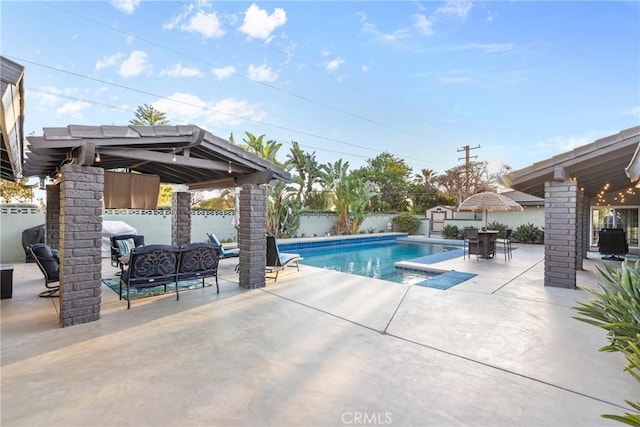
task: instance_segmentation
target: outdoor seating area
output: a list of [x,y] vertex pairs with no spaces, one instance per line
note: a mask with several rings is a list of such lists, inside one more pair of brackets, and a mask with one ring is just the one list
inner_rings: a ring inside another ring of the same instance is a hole
[[119,295],[122,300],[124,286],[126,290],[127,310],[131,305],[131,288],[138,288],[164,286],[165,292],[169,283],[175,283],[176,300],[179,300],[179,286],[177,285],[180,281],[197,279],[202,281],[202,287],[205,286],[205,278],[211,277],[215,278],[217,292],[219,292],[218,277],[219,247],[208,243],[193,243],[179,246],[171,245],[149,245],[133,248],[130,253],[130,261],[127,269],[121,273]]
[[[574,302],[590,298],[585,291],[543,287],[544,253],[542,245],[518,245],[518,256],[508,263],[469,262],[461,256],[434,264],[435,269],[473,272],[478,275],[446,291],[397,284],[301,265],[299,273],[283,275],[258,291],[239,288],[234,259],[220,259],[218,271],[219,293],[209,286],[182,293],[179,303],[171,294],[137,300],[135,310],[128,311],[115,293],[103,285],[101,321],[60,329],[58,299],[37,298],[43,277],[35,264],[16,264],[13,299],[1,300],[3,396],[1,425],[120,425],[131,423],[149,425],[339,425],[355,413],[388,413],[394,425],[469,425],[523,425],[599,426],[607,423],[600,414],[623,412],[624,399],[637,399],[637,382],[622,370],[622,355],[597,351],[607,342],[602,330],[572,319]],[[595,266],[606,261],[594,255],[578,275],[579,285],[596,286]],[[104,278],[118,272],[105,257],[102,269]],[[150,404],[146,402],[160,401],[168,395],[175,396],[174,405]],[[140,362],[149,355],[158,362],[151,365]],[[100,381],[83,381],[98,374]],[[130,396],[145,396],[143,402]]]

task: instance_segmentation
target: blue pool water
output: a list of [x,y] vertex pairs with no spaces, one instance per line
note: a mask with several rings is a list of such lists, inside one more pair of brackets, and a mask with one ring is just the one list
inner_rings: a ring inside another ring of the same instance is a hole
[[437,254],[460,248],[455,246],[447,246],[439,244],[425,243],[409,243],[390,241],[376,243],[353,245],[346,245],[338,247],[308,248],[299,248],[294,251],[304,257],[302,264],[328,269],[405,284],[414,284],[425,280],[438,274],[421,271],[404,269],[396,269],[394,263]]

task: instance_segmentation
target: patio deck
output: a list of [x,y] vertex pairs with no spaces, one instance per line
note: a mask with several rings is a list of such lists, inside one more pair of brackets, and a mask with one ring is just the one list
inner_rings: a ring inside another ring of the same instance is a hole
[[[174,294],[134,301],[131,309],[103,284],[101,320],[64,329],[59,328],[55,300],[36,297],[43,287],[42,277],[35,264],[15,264],[13,298],[1,301],[2,374],[0,423],[4,426],[113,426],[118,425],[157,426],[252,425],[297,426],[371,424],[438,426],[461,425],[493,426],[585,426],[620,425],[599,417],[605,413],[624,413],[624,399],[638,400],[640,393],[637,381],[621,370],[625,359],[619,354],[597,352],[606,342],[604,331],[572,319],[575,301],[589,299],[585,291],[543,287],[543,246],[518,245],[511,262],[456,258],[431,265],[438,269],[478,273],[475,277],[445,291],[416,286],[407,286],[304,266],[282,272],[276,284],[269,280],[265,289],[241,290],[234,269],[237,258],[220,261],[220,295],[216,295],[215,286],[182,292],[177,302]],[[595,264],[603,261],[589,258],[577,282],[589,286],[596,283]],[[117,271],[105,261],[102,272],[106,278]]]

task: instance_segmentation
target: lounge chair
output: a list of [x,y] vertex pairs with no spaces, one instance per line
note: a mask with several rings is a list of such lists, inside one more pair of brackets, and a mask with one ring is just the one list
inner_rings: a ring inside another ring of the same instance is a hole
[[239,252],[240,252],[239,248],[231,248],[225,249],[218,239],[215,234],[207,233],[209,243],[216,245],[220,248],[220,258],[224,258],[235,257],[239,256]]
[[59,259],[50,246],[43,243],[36,243],[28,246],[28,249],[39,268],[43,274],[45,279],[45,286],[48,290],[39,293],[39,297],[58,297],[59,285],[50,285],[50,283],[59,282]]
[[292,267],[296,267],[299,272],[299,261],[304,260],[299,254],[291,253],[285,253],[279,252],[276,240],[274,236],[267,236],[267,246],[266,269],[267,273],[275,273],[274,277],[266,276],[269,278],[274,278],[274,282],[277,281],[278,272],[288,266]]

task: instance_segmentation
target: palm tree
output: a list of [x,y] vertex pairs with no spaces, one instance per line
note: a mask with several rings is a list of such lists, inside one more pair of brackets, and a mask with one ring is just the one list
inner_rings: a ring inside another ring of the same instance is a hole
[[166,118],[166,114],[156,109],[151,105],[144,104],[142,106],[138,106],[135,113],[135,119],[130,120],[130,124],[135,125],[145,126],[164,125],[168,125],[170,121]]
[[318,164],[315,158],[315,152],[311,154],[304,152],[296,141],[292,141],[292,147],[289,154],[287,155],[288,159],[286,165],[293,168],[298,173],[294,178],[294,182],[299,185],[296,198],[300,206],[304,206],[309,196],[313,191],[313,185],[319,181],[320,173]]
[[321,166],[321,181],[325,188],[332,193],[334,205],[338,218],[336,222],[335,229],[337,234],[349,234],[357,232],[359,227],[366,217],[364,208],[371,198],[373,194],[369,189],[366,182],[356,174],[348,174],[349,162],[342,163],[342,158],[332,164],[328,163]]
[[245,132],[247,138],[243,139],[244,144],[241,147],[246,151],[255,154],[264,159],[268,160],[274,164],[281,167],[284,165],[277,160],[276,156],[278,151],[283,145],[274,140],[269,140],[264,143],[264,134],[257,137],[249,132]]
[[434,183],[436,176],[436,172],[431,169],[422,168],[420,173],[416,174],[414,179],[415,183],[419,184],[424,186],[425,191],[429,191],[433,189]]

